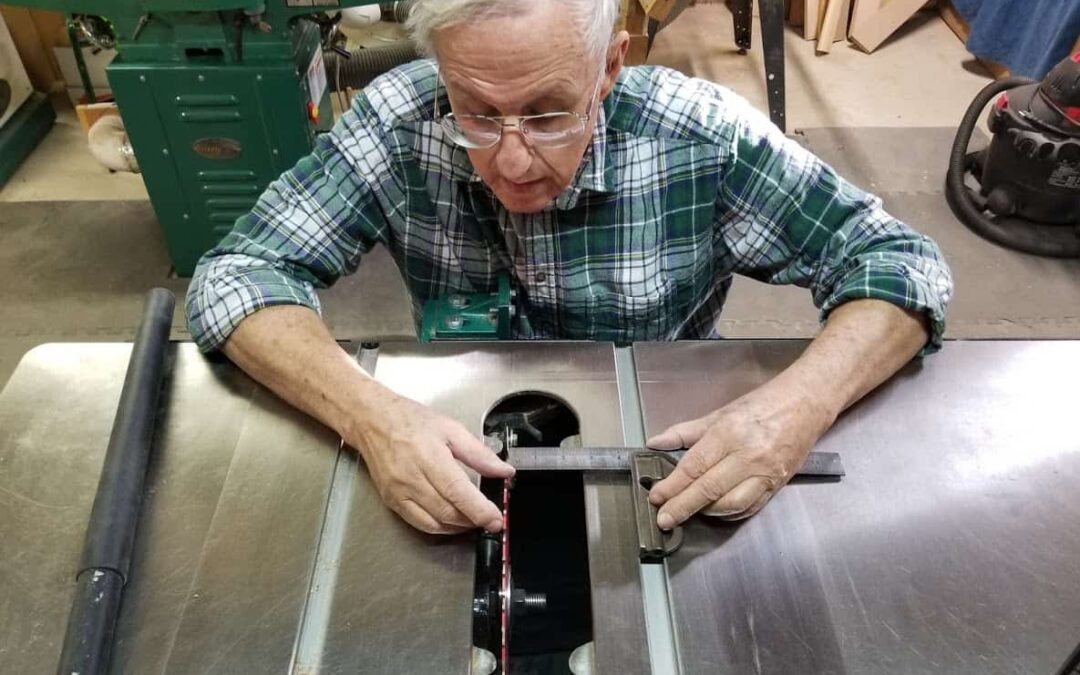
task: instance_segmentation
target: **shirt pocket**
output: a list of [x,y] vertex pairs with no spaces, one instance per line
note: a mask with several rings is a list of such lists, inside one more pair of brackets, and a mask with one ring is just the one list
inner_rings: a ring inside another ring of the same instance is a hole
[[670,339],[672,328],[678,323],[675,316],[676,282],[666,275],[658,284],[641,290],[609,285],[600,285],[590,289],[588,322],[592,339],[625,343],[637,341],[650,341]]

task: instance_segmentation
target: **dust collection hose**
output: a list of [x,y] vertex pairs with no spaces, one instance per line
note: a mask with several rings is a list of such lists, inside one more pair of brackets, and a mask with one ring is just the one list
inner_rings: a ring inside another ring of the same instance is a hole
[[946,179],[946,198],[954,213],[970,228],[985,239],[1008,248],[1035,255],[1062,258],[1080,257],[1080,238],[1067,226],[1039,226],[1015,220],[995,219],[987,216],[975,202],[964,182],[967,165],[968,145],[983,109],[1001,92],[1023,85],[1032,84],[1037,81],[1021,77],[1010,77],[991,83],[980,92],[969,107],[960,124],[952,147]]
[[384,46],[359,49],[350,52],[350,57],[345,57],[335,52],[328,52],[324,55],[327,77],[331,91],[340,91],[347,88],[361,89],[378,76],[398,66],[416,60],[419,56],[411,40],[403,40]]
[[[333,51],[325,53],[325,63],[330,89],[336,92],[347,88],[361,89],[378,76],[396,67],[420,58],[412,41],[405,39],[384,46],[352,50],[348,57]],[[384,2],[379,5],[383,21],[405,23],[417,0],[405,0],[397,2]]]
[[94,675],[107,672],[123,588],[127,581],[164,373],[175,299],[169,290],[155,288],[148,295],[142,322],[135,339],[88,525],[76,578],[76,591],[66,630],[58,672],[62,675]]
[[403,0],[395,2],[384,2],[379,4],[383,21],[387,21],[401,23],[405,23],[411,11],[417,0]]

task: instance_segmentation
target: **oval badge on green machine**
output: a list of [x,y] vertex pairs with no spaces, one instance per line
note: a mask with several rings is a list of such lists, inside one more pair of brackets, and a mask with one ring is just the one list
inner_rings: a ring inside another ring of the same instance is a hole
[[221,137],[200,138],[193,143],[192,148],[195,153],[205,158],[212,160],[230,160],[238,158],[241,154],[242,150],[242,146],[240,142],[234,139]]

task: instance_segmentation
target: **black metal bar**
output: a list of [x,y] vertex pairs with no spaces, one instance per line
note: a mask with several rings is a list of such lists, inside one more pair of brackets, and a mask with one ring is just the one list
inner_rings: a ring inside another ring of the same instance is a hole
[[752,27],[753,23],[752,0],[734,0],[732,6],[735,42],[741,53],[744,53],[752,47]]
[[149,293],[141,325],[135,339],[86,534],[81,560],[76,577],[77,589],[66,632],[58,672],[64,675],[93,675],[107,671],[123,589],[127,581],[163,378],[175,299],[171,292],[157,287]]
[[764,57],[766,84],[770,118],[777,127],[786,132],[786,100],[784,32],[784,0],[758,0]]
[[1078,645],[1066,662],[1058,672],[1058,675],[1080,675],[1080,645]]
[[661,22],[650,17],[647,23],[647,30],[646,57],[650,54],[655,38],[661,27]]
[[95,91],[87,68],[82,50],[82,43],[75,24],[75,15],[69,15],[67,19],[66,26],[74,57],[78,70],[86,99],[88,104],[93,104],[97,102]]

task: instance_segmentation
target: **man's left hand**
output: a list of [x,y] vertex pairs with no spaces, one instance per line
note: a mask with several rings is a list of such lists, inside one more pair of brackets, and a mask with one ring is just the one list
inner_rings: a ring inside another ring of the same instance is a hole
[[754,515],[795,474],[806,458],[812,446],[831,424],[834,417],[814,403],[812,397],[782,391],[768,384],[705,416],[673,426],[648,441],[648,447],[660,450],[690,449],[670,475],[650,490],[650,502],[661,506],[657,524],[666,531],[698,512],[731,520],[738,520]]

